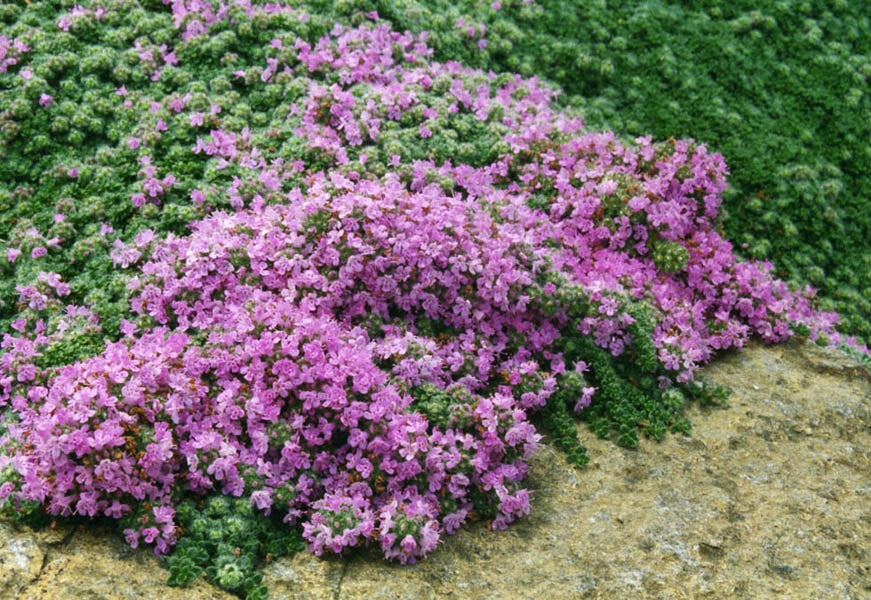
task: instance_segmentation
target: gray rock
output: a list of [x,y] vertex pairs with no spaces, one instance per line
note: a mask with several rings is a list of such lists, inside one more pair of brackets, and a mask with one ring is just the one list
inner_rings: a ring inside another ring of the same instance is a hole
[[[235,597],[202,581],[186,589],[173,588],[166,586],[167,573],[150,552],[132,550],[118,537],[104,532],[81,529],[71,530],[59,541],[31,534],[30,541],[45,548],[45,561],[40,560],[41,571],[36,579],[17,593],[0,596],[5,599],[38,600],[137,600],[143,599],[166,600],[231,600]],[[7,539],[0,539],[0,544],[5,543]]]
[[42,570],[44,555],[38,544],[34,535],[27,531],[21,531],[0,522],[0,598],[14,598],[28,585],[36,579]]

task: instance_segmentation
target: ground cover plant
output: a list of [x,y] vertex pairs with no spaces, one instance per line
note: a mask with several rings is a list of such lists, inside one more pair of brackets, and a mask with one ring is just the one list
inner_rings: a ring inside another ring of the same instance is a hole
[[348,5],[373,7],[399,30],[428,31],[437,58],[507,72],[535,75],[556,83],[565,91],[562,102],[580,108],[589,127],[611,129],[628,137],[651,134],[656,138],[690,136],[709,145],[725,156],[732,172],[721,219],[728,237],[742,256],[773,261],[777,276],[819,288],[821,304],[842,314],[841,330],[871,340],[871,219],[869,215],[871,156],[871,17],[864,2],[810,0],[685,2],[656,0],[634,3],[597,1],[568,3],[561,0],[486,2],[430,0],[382,0]]
[[693,382],[693,372],[720,350],[739,347],[753,334],[773,343],[799,333],[821,343],[852,343],[835,330],[837,315],[814,309],[812,290],[792,288],[774,277],[770,263],[739,260],[716,224],[728,171],[722,156],[691,140],[624,139],[587,129],[575,112],[558,104],[558,92],[534,77],[487,72],[434,58],[427,36],[393,30],[374,12],[350,11],[343,26],[305,6],[119,1],[108,3],[3,5],[0,144],[10,159],[3,164],[0,396],[0,502],[5,513],[25,518],[72,516],[115,519],[129,543],[169,554],[170,583],[182,585],[203,574],[226,589],[254,599],[266,595],[255,566],[305,545],[318,555],[369,546],[405,564],[433,552],[440,539],[475,519],[501,529],[530,510],[525,461],[546,433],[577,466],[587,461],[572,416],[625,446],[690,428],[680,409],[689,398],[715,402],[723,394]]

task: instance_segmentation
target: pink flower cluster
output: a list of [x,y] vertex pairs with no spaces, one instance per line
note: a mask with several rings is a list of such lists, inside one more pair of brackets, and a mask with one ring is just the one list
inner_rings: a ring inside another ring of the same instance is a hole
[[[191,226],[190,235],[160,237],[145,229],[128,245],[117,241],[112,255],[119,268],[130,269],[131,308],[138,322],[122,324],[125,336],[98,355],[55,370],[36,367],[39,354],[67,333],[88,327],[88,311],[61,305],[65,284],[54,274],[45,274],[36,287],[21,290],[21,302],[31,311],[2,342],[0,405],[9,407],[1,439],[0,471],[18,475],[0,486],[0,500],[41,502],[50,514],[120,517],[141,508],[141,523],[125,532],[130,544],[147,543],[164,553],[177,539],[173,503],[182,492],[249,495],[254,506],[300,524],[313,553],[336,552],[364,544],[379,544],[387,557],[413,563],[486,506],[492,526],[502,528],[530,510],[525,461],[541,438],[528,418],[556,391],[562,374],[587,370],[558,352],[560,337],[578,330],[618,357],[631,349],[629,302],[650,307],[657,319],[652,341],[667,374],[684,382],[719,349],[741,346],[753,333],[770,342],[785,339],[797,324],[836,340],[834,315],[814,312],[807,293],[796,293],[770,275],[770,265],[739,262],[714,226],[727,169],[721,157],[690,141],[656,145],[646,138],[629,148],[610,134],[591,134],[552,105],[553,91],[533,80],[502,78],[431,60],[424,39],[378,27],[338,28],[314,46],[274,44],[265,70],[246,85],[264,85],[286,69],[308,76],[308,95],[286,108],[308,150],[317,151],[326,170],[282,158],[253,143],[250,131],[221,130],[219,111],[211,111],[216,126],[190,150],[236,172],[231,185],[191,191],[191,200],[208,212],[206,198],[226,198],[234,211],[214,211]],[[452,114],[497,123],[506,152],[488,165],[474,166],[418,159],[389,151],[391,172],[367,169],[368,155],[380,153],[384,126],[412,114],[425,141],[437,140]],[[171,6],[186,39],[198,36],[228,11],[196,0],[175,0]],[[155,203],[177,182],[172,174],[161,176],[145,156],[136,204]],[[420,390],[436,390],[443,405],[438,410],[422,405]],[[595,389],[585,387],[577,409],[595,401]],[[666,270],[656,261],[669,251],[679,258]],[[589,303],[581,319],[572,315],[579,297]],[[178,113],[187,108],[183,97],[170,106]],[[177,126],[203,125],[190,115]]]
[[30,50],[29,46],[17,38],[9,38],[4,35],[0,35],[0,73],[6,73],[10,67],[18,64],[22,55]]
[[[8,241],[9,245],[7,248],[5,259],[9,262],[15,262],[22,253],[26,252],[30,254],[31,258],[38,259],[45,257],[48,253],[49,248],[55,249],[59,248],[63,240],[57,236],[53,236],[49,238],[35,227],[23,227],[19,226],[13,230]],[[56,223],[63,222],[63,215],[57,215],[61,218],[58,222],[56,216]]]
[[147,203],[160,204],[162,196],[171,189],[177,181],[174,175],[170,173],[158,179],[156,167],[152,163],[152,158],[148,155],[140,157],[140,163],[143,167],[139,172],[139,176],[143,177],[142,186],[143,192],[134,193],[131,197],[131,201],[135,207],[139,208]]
[[85,19],[98,21],[104,19],[107,13],[106,9],[101,6],[97,5],[91,8],[86,8],[80,5],[74,5],[67,14],[58,19],[57,26],[64,31],[69,31],[74,24],[76,19]]

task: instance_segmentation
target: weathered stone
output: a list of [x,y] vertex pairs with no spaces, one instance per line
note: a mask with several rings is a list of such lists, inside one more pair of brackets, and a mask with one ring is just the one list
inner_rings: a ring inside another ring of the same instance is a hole
[[[694,428],[692,436],[670,435],[661,443],[642,439],[640,451],[622,449],[579,428],[593,461],[585,471],[572,470],[559,453],[546,445],[531,461],[530,482],[535,491],[532,514],[503,532],[490,532],[478,523],[450,537],[427,559],[408,568],[385,562],[373,549],[341,560],[319,560],[305,553],[275,561],[264,570],[273,599],[440,598],[768,598],[871,598],[871,382],[852,360],[805,343],[772,347],[752,346],[744,352],[724,355],[702,373],[704,379],[729,385],[735,390],[728,409],[689,407]],[[120,540],[77,531],[65,545],[44,546],[45,567],[20,598],[226,598],[203,583],[188,591],[164,587],[165,573],[147,553],[128,551]]]
[[22,530],[0,523],[0,598],[15,598],[24,588],[38,577],[43,565],[44,556],[32,532]]
[[24,600],[136,600],[143,599],[166,600],[232,600],[233,596],[202,581],[184,589],[167,587],[166,582],[168,573],[158,563],[157,559],[148,551],[137,551],[130,548],[117,536],[101,532],[78,529],[61,545],[48,548],[44,566],[37,580],[18,595],[9,597]]
[[270,590],[270,598],[292,598],[300,600],[332,600],[338,597],[345,566],[339,558],[318,559],[307,552],[301,552],[273,563],[265,568],[264,582]]

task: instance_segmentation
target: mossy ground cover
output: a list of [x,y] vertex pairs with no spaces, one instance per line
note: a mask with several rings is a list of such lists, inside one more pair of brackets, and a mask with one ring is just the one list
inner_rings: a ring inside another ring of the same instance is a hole
[[[117,0],[111,3],[32,2],[0,4],[0,243],[0,406],[0,498],[4,512],[36,520],[74,515],[118,519],[128,541],[170,551],[171,583],[183,584],[202,574],[241,595],[263,597],[256,566],[304,544],[318,554],[377,544],[389,558],[413,562],[465,522],[480,519],[501,528],[529,510],[524,461],[544,431],[578,467],[588,460],[574,428],[578,413],[594,432],[627,447],[691,427],[681,413],[685,401],[722,402],[725,392],[692,383],[692,373],[719,350],[742,345],[751,334],[774,342],[798,333],[824,344],[838,336],[828,315],[772,275],[765,264],[737,260],[717,221],[727,167],[710,148],[670,137],[721,138],[733,170],[727,233],[737,214],[753,222],[733,233],[749,254],[775,253],[791,236],[774,234],[766,246],[753,228],[772,219],[734,210],[745,199],[800,229],[788,203],[770,212],[755,177],[793,186],[776,169],[796,167],[811,198],[833,208],[822,216],[842,227],[831,242],[830,259],[863,225],[841,218],[863,150],[860,124],[844,127],[839,160],[806,171],[827,132],[799,144],[789,128],[746,126],[747,139],[772,146],[754,158],[775,166],[755,171],[740,162],[751,150],[727,137],[764,113],[734,99],[753,92],[750,64],[730,63],[737,83],[682,59],[704,40],[731,40],[739,57],[762,61],[766,40],[791,30],[753,13],[749,26],[739,12],[645,4],[624,14],[606,6],[529,4],[303,3],[292,6]],[[864,70],[845,4],[806,48],[839,34],[848,46],[826,46],[852,74]],[[810,64],[785,41],[779,61],[804,70]],[[687,106],[667,97],[676,80],[684,81]],[[867,109],[867,96],[854,76],[849,97]],[[595,127],[616,126],[620,135],[582,129],[579,114]],[[511,74],[538,75],[565,87],[562,96],[540,81]],[[700,49],[693,55],[720,61],[722,52]],[[673,61],[651,54],[672,43]],[[663,141],[631,137],[650,130]]]

